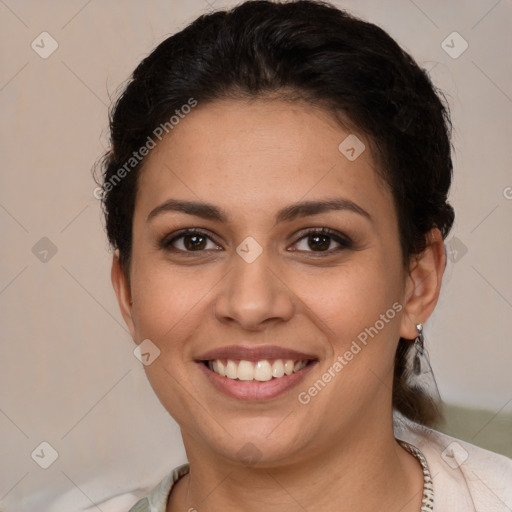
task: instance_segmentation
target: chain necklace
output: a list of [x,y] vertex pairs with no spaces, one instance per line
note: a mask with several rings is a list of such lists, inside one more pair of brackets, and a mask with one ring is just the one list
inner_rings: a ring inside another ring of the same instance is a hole
[[424,478],[422,505],[420,512],[429,512],[433,511],[434,499],[433,484],[429,469],[425,458],[421,451],[412,445],[402,440],[397,440],[400,444],[403,447],[417,459],[422,467]]

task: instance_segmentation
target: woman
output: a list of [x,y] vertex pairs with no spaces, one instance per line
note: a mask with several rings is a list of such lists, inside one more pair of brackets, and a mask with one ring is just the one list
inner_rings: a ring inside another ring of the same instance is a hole
[[258,1],[244,3],[233,10],[202,16],[184,30],[162,42],[138,67],[112,112],[111,126],[112,148],[105,158],[102,191],[108,237],[115,249],[111,278],[119,304],[154,392],[180,426],[189,463],[174,470],[147,496],[134,505],[132,511],[304,510],[313,511],[503,511],[512,509],[512,461],[430,429],[441,419],[440,403],[419,384],[432,376],[423,349],[423,325],[436,307],[446,260],[444,242],[455,216],[447,200],[452,175],[448,111],[425,73],[383,30],[321,2],[302,1],[283,4]]

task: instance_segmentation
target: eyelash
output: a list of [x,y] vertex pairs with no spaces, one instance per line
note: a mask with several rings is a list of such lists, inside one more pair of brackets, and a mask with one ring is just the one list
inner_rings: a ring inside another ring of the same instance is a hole
[[[352,248],[353,244],[349,237],[329,228],[314,228],[303,232],[293,245],[306,238],[313,235],[319,235],[327,237],[335,241],[341,246],[333,250],[331,249],[324,251],[296,251],[310,253],[316,256],[328,256],[343,250]],[[197,235],[206,238],[217,245],[215,241],[205,232],[196,228],[187,228],[173,234],[170,239],[170,235],[166,235],[158,244],[159,248],[171,252],[192,255],[195,253],[201,253],[206,251],[206,249],[195,251],[184,250],[175,248],[172,244],[178,240],[186,236]]]

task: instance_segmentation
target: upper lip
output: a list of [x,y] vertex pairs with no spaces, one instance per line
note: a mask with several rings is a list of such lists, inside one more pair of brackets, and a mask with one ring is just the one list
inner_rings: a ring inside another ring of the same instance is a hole
[[267,359],[279,359],[299,361],[313,360],[317,358],[313,355],[282,347],[274,345],[254,346],[234,345],[213,349],[200,355],[196,360],[199,361],[205,361],[221,359],[256,361]]

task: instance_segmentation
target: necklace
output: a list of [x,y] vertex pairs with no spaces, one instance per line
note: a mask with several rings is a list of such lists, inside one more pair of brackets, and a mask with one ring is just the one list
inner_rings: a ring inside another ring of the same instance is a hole
[[[424,477],[422,504],[420,512],[433,512],[434,498],[433,485],[431,476],[426,459],[419,449],[403,440],[397,439],[398,443],[418,460],[422,468]],[[169,477],[172,478],[171,487],[182,477],[189,473],[189,467],[188,463],[175,469]],[[169,495],[165,494],[165,499],[167,499]],[[149,498],[143,498],[146,500]]]
[[421,451],[412,445],[402,440],[398,440],[401,446],[403,447],[417,459],[422,467],[424,478],[422,505],[420,512],[431,512],[433,509],[434,501],[433,484],[429,469],[425,458]]

